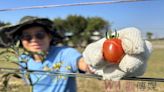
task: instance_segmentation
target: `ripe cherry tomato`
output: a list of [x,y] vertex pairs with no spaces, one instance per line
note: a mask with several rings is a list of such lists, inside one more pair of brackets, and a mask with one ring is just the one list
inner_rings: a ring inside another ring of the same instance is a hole
[[105,60],[111,63],[118,64],[121,60],[125,54],[121,44],[121,40],[117,38],[113,38],[105,40],[105,42],[103,44],[103,55]]

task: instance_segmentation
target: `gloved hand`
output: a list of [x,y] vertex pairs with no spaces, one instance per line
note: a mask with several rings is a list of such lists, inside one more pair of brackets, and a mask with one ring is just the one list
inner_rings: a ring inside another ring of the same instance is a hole
[[126,76],[134,77],[135,76],[139,76],[143,74],[146,68],[147,62],[147,60],[151,52],[152,47],[150,42],[142,40],[141,33],[138,29],[131,27],[133,28],[126,28],[118,31],[119,35],[119,39],[123,40],[122,41],[122,45],[123,49],[125,52],[125,56],[124,56],[119,64],[115,64],[107,63],[108,62],[104,61],[102,51],[102,46],[105,40],[105,38],[102,39],[93,43],[89,44],[86,48],[83,53],[83,56],[85,61],[88,65],[92,66],[92,68],[96,70],[95,74],[97,74],[103,76],[103,79],[116,80],[118,80]]
[[144,52],[144,40],[142,38],[141,31],[133,27],[129,27],[131,28],[125,28],[121,30],[118,31],[119,35],[119,40],[120,38],[122,42],[122,46],[123,48],[125,53],[128,54],[138,54],[142,52]]
[[146,69],[147,63],[147,61],[152,51],[152,44],[148,41],[144,41],[144,52],[142,52],[138,54],[126,54],[121,61],[119,65],[120,69],[127,73],[126,76],[133,77],[143,75]]
[[103,61],[102,48],[103,48],[102,45],[103,47],[103,42],[107,39],[104,38],[102,39],[101,39],[98,41],[92,43],[87,46],[83,52],[84,61],[89,65],[94,66],[102,64],[105,65],[103,64],[106,62],[102,63]]

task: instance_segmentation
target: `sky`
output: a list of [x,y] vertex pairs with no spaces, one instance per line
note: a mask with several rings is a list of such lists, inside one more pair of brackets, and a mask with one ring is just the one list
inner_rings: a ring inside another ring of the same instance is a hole
[[[78,6],[62,7],[35,9],[20,10],[14,11],[6,11],[0,12],[0,21],[7,22],[14,24],[18,23],[20,19],[24,16],[32,16],[47,17],[51,19],[57,18],[59,17],[64,19],[65,18],[69,15],[80,15],[86,17],[94,17],[98,16],[111,23],[112,27],[112,29],[116,29],[118,30],[127,27],[135,27],[139,28],[142,32],[142,35],[145,36],[147,32],[152,32],[154,35],[154,37],[164,37],[164,0],[149,0],[151,1],[137,2],[124,3],[110,4],[98,5]],[[22,7],[29,6],[33,6],[48,5],[52,4],[56,5],[57,4],[67,4],[78,3],[87,2],[108,1],[117,1],[115,0],[1,0],[0,3],[0,9],[11,8]]]

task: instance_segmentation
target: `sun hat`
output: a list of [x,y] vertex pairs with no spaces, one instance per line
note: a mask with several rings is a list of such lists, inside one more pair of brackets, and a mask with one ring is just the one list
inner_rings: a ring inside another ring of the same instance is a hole
[[15,44],[18,40],[20,40],[19,38],[21,34],[21,31],[25,28],[31,27],[34,26],[40,26],[46,29],[46,32],[49,32],[52,36],[53,38],[51,43],[54,44],[58,43],[59,42],[63,39],[63,37],[62,33],[59,33],[61,32],[55,30],[54,25],[54,23],[50,20],[47,18],[40,18],[31,16],[27,16],[23,18],[22,18],[18,24],[14,25],[8,25],[1,27],[0,28],[0,46],[7,47],[8,47]]

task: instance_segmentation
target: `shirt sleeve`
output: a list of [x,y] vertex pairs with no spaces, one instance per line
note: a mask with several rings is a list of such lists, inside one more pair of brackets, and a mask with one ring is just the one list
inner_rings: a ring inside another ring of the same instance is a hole
[[73,48],[68,48],[64,49],[64,51],[63,55],[64,55],[63,61],[67,62],[71,67],[72,72],[77,72],[78,70],[78,65],[77,64],[79,60],[82,56],[80,52]]

